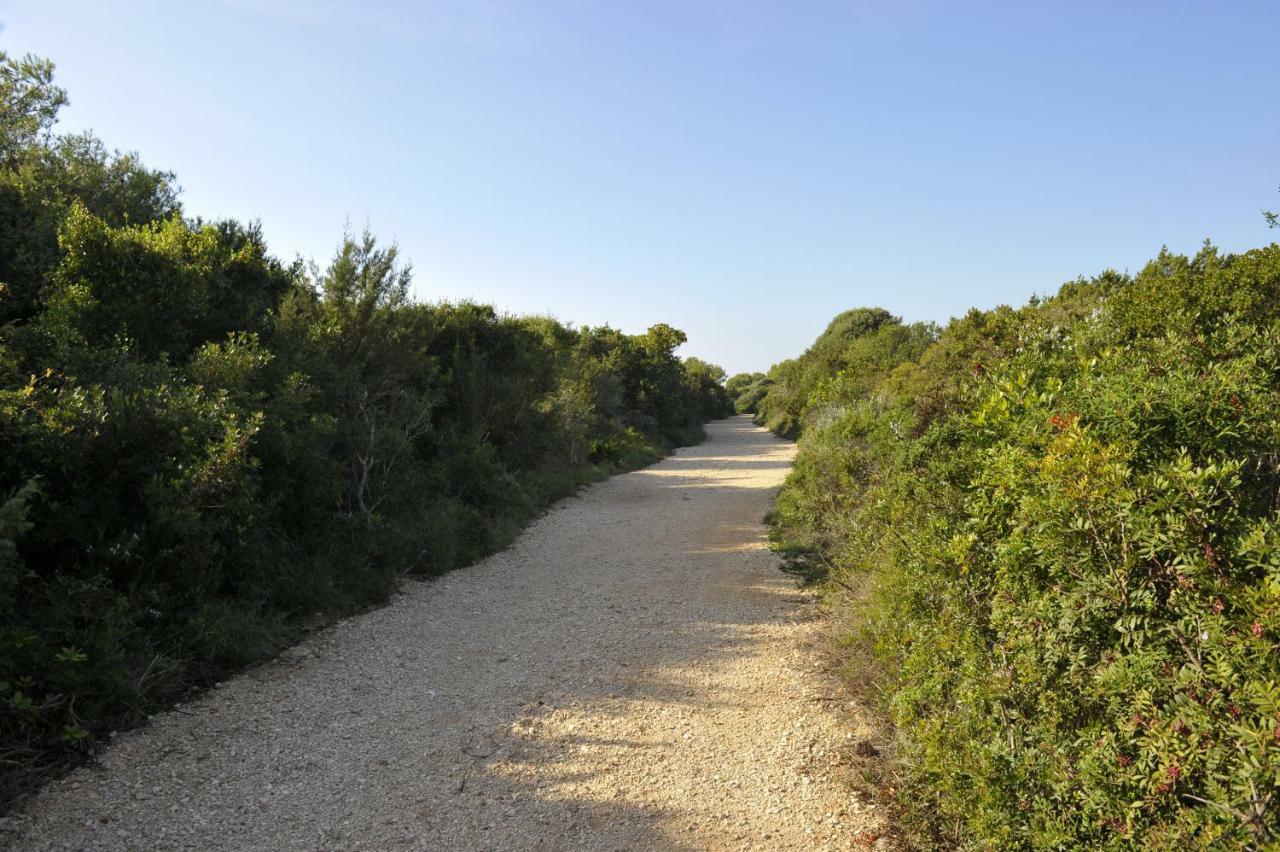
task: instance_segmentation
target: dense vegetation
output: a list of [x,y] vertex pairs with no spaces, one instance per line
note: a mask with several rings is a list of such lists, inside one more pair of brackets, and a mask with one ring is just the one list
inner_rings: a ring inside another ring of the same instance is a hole
[[404,573],[433,574],[463,565],[499,547],[548,502],[601,475],[646,463],[672,446],[700,440],[702,421],[732,412],[719,367],[674,355],[685,336],[664,324],[631,336],[606,327],[573,329],[545,317],[504,317],[485,305],[417,303],[409,297],[410,275],[392,247],[380,247],[370,235],[346,238],[324,272],[280,263],[269,254],[257,227],[185,218],[172,175],[147,168],[87,135],[55,135],[52,128],[64,97],[47,62],[0,57],[0,671],[0,803],[48,766],[90,748],[95,735],[144,716],[188,689],[273,653],[305,627],[381,600]]
[[[1163,253],[1134,277],[1111,273],[1067,284],[1056,296],[1013,309],[972,312],[941,329],[902,323],[878,309],[843,313],[804,356],[774,367],[766,393],[743,404],[782,435],[800,434],[800,455],[771,519],[780,545],[824,568],[848,590],[864,634],[849,637],[858,657],[868,653],[899,734],[904,780],[900,799],[921,844],[992,848],[1159,848],[1268,846],[1280,834],[1280,248],[1276,245],[1228,257],[1208,246],[1193,258]],[[736,378],[728,385],[738,392],[761,381]]]
[[739,413],[755,413],[758,404],[768,390],[772,383],[767,374],[758,372],[736,374],[725,381],[725,388],[733,402],[735,411]]

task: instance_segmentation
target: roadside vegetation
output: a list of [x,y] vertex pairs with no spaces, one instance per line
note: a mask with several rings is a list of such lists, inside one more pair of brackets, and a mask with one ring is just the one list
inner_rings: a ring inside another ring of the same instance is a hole
[[781,435],[800,437],[800,455],[771,517],[774,539],[791,560],[827,577],[853,610],[850,666],[870,673],[899,734],[896,794],[909,836],[919,845],[976,848],[1252,848],[1277,844],[1280,825],[1280,245],[1227,256],[1208,245],[1193,258],[1164,252],[1133,277],[1107,272],[1016,309],[975,310],[941,328],[902,322],[878,309],[842,313],[806,353],[760,376],[730,378],[738,406]]
[[277,652],[308,628],[383,600],[406,574],[431,575],[465,565],[501,547],[545,506],[587,482],[653,461],[672,447],[700,441],[703,421],[733,412],[718,366],[674,355],[685,335],[664,324],[632,336],[607,327],[572,328],[547,317],[508,317],[483,304],[425,304],[411,299],[409,268],[369,234],[345,235],[327,269],[280,262],[269,253],[257,225],[190,218],[180,206],[175,178],[86,135],[58,135],[53,124],[65,99],[46,61],[0,56],[0,806],[54,768],[90,751],[99,735],[140,720],[193,689]]

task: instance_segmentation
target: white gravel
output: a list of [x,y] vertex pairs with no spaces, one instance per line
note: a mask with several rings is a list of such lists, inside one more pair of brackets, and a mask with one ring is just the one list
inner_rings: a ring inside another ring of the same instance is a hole
[[23,849],[823,849],[886,847],[884,817],[849,784],[855,743],[875,735],[828,669],[823,621],[764,545],[761,521],[789,467],[795,449],[739,417],[710,425],[710,440],[641,471],[613,478],[558,504],[506,551],[434,582],[409,584],[391,605],[324,630],[276,661],[231,680],[192,703],[116,739],[99,762],[49,786],[0,828],[0,843]]

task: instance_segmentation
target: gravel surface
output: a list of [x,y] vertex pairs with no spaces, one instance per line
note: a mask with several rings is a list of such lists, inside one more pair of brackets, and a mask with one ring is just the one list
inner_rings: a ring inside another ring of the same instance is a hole
[[196,701],[116,739],[97,763],[52,784],[0,828],[0,842],[22,849],[788,849],[887,848],[885,820],[854,784],[855,754],[874,753],[874,731],[829,671],[829,640],[811,598],[777,568],[760,523],[791,463],[795,448],[738,417],[709,426],[710,440],[641,471],[615,477],[556,505],[510,548],[470,568],[429,583],[412,583],[388,606],[326,629],[271,663],[229,681]]

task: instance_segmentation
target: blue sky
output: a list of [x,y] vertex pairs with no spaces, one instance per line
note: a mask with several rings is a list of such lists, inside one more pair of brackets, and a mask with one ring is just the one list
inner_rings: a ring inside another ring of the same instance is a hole
[[655,2],[332,2],[328,0],[220,0],[216,2],[16,2],[0,7],[0,47],[49,56],[71,98],[62,126],[93,129],[104,140],[178,174],[188,214],[260,220],[276,254],[328,260],[347,221],[397,241],[413,266],[420,299],[481,299],[508,311],[549,313],[579,324],[610,324],[633,332],[665,320],[690,335],[684,352],[722,363],[730,372],[760,369],[801,352],[840,309],[879,304],[909,319],[944,320],[971,307],[1013,303],[1108,267],[1135,271],[1163,246],[1192,253],[1206,237],[1232,251],[1273,241],[1259,210],[1280,208],[1280,95],[1275,68],[1280,2],[845,3]]

